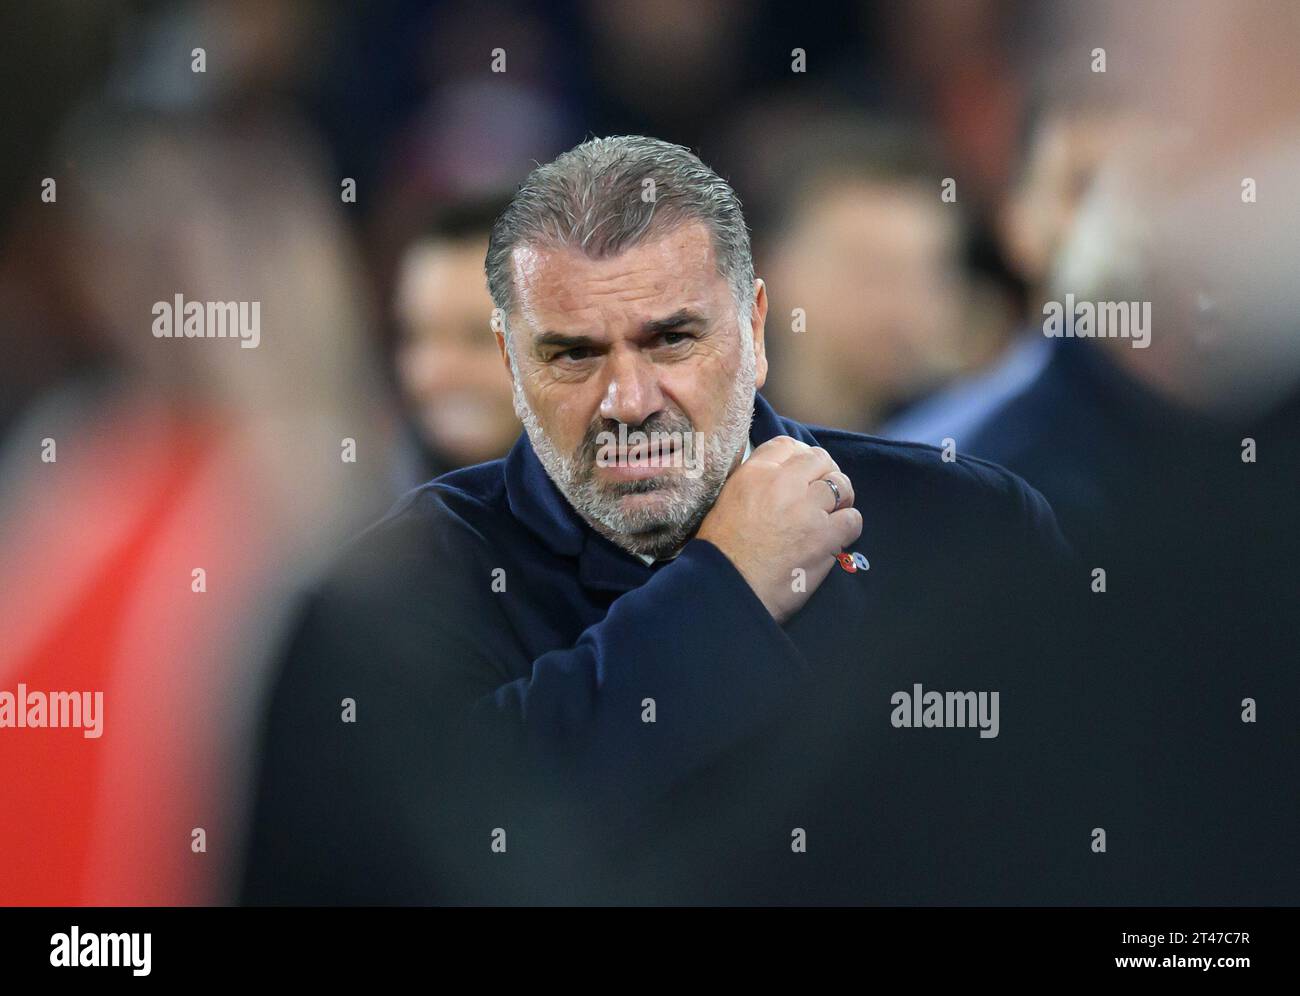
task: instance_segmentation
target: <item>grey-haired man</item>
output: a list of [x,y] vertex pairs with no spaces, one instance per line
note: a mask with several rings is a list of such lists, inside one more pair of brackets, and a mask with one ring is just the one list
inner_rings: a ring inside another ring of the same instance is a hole
[[[592,139],[530,173],[493,229],[486,262],[498,343],[525,430],[507,458],[449,474],[421,487],[351,546],[308,604],[271,703],[244,898],[260,902],[982,901],[1031,890],[1045,878],[1033,855],[1058,843],[1021,823],[1053,808],[1052,784],[1021,765],[1042,757],[1060,717],[1037,636],[1046,583],[1063,550],[1050,508],[1014,475],[986,462],[781,419],[757,392],[767,378],[765,285],[754,276],[747,229],[734,191],[687,149],[646,137]],[[925,708],[922,730],[890,723],[892,696],[915,687],[1002,695],[1000,734],[993,740]],[[698,440],[702,459],[685,461],[684,440]],[[342,700],[354,702],[354,723],[339,720]]]

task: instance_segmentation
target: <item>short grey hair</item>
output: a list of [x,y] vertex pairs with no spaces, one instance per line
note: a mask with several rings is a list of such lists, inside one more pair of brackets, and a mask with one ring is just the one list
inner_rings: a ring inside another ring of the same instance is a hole
[[[531,171],[492,227],[485,264],[489,294],[502,317],[502,329],[516,304],[511,268],[512,251],[520,245],[577,249],[594,259],[610,257],[692,221],[703,221],[711,232],[718,273],[730,283],[740,318],[748,316],[754,288],[754,272],[749,233],[734,189],[686,147],[649,137],[631,135],[590,139]],[[653,181],[653,198],[643,197],[647,180]]]

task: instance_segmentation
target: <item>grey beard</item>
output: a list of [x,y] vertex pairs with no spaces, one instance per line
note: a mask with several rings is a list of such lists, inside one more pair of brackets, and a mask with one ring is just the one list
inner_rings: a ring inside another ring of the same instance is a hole
[[[514,377],[514,406],[540,462],[565,499],[594,530],[627,552],[659,559],[675,554],[690,538],[716,501],[737,457],[744,449],[752,420],[755,388],[755,360],[752,345],[742,348],[742,364],[718,430],[706,439],[703,472],[695,480],[681,475],[623,482],[605,488],[595,479],[592,441],[603,426],[593,425],[573,456],[562,455],[553,445],[518,387],[518,377]],[[679,493],[665,508],[622,511],[620,499],[627,495],[659,491],[669,487]],[[665,431],[692,430],[684,415],[677,413],[653,424]]]
[[[601,515],[604,495],[585,495],[578,489],[569,500],[595,530],[621,548],[631,553],[663,559],[676,553],[696,530],[716,500],[725,481],[725,475],[721,480],[709,481],[709,487],[688,500],[685,496],[665,513],[643,513],[628,515]],[[653,487],[619,488],[618,496],[660,490],[658,481],[629,482],[638,485],[649,484]],[[595,491],[594,482],[585,482],[585,490]]]

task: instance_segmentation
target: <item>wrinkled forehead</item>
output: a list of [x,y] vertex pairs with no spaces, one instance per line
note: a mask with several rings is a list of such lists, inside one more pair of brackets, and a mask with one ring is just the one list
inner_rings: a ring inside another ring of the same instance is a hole
[[612,255],[592,259],[578,248],[534,243],[521,244],[512,251],[512,270],[518,316],[525,329],[534,333],[559,326],[566,328],[595,322],[604,328],[636,325],[688,307],[713,317],[730,301],[729,286],[718,270],[717,260],[709,230],[703,222],[689,222]]

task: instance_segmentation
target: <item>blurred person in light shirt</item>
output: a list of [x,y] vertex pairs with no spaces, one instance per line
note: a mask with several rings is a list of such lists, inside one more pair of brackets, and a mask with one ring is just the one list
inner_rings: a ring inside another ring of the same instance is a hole
[[1137,125],[1131,114],[1114,105],[1113,100],[1086,90],[1071,90],[1059,80],[1041,95],[1027,116],[1022,162],[1015,180],[997,208],[995,224],[1003,257],[1023,286],[1024,313],[1006,344],[994,358],[892,417],[878,432],[889,438],[943,445],[944,438],[967,439],[979,424],[1040,374],[1050,357],[1050,344],[1041,333],[1042,303],[1050,297],[1049,274],[1098,170],[1115,144]]

